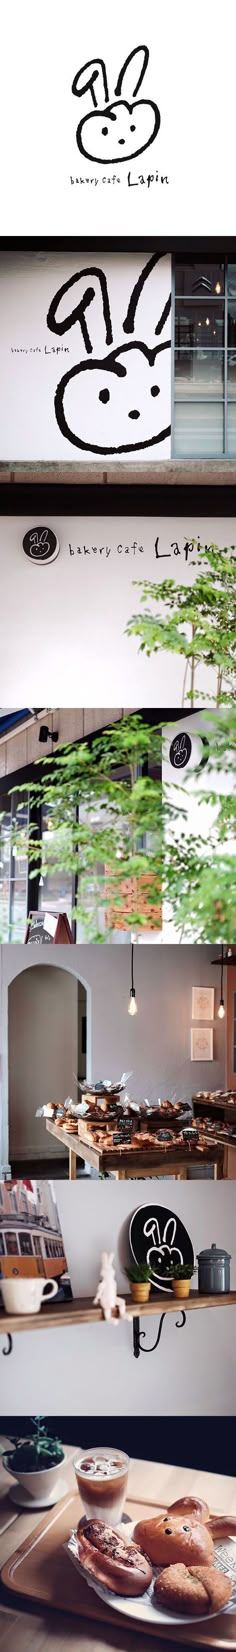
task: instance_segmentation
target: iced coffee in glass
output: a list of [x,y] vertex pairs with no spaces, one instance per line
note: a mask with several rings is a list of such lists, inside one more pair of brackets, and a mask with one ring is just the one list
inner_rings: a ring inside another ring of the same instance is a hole
[[74,1461],[74,1465],[77,1483],[84,1512],[88,1519],[100,1519],[107,1524],[113,1526],[118,1525],[122,1518],[127,1491],[129,1459],[125,1452],[106,1448],[93,1448],[80,1453]]

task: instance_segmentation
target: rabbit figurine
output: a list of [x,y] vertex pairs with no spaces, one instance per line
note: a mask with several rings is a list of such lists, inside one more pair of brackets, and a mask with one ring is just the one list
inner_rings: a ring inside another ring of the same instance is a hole
[[78,148],[84,157],[103,166],[133,159],[143,152],[154,140],[160,128],[160,112],[156,103],[144,98],[137,101],[126,101],[135,99],[145,76],[149,60],[148,46],[142,45],[131,51],[119,73],[115,89],[115,101],[110,103],[105,63],[99,58],[86,62],[73,79],[72,93],[81,99],[89,93],[93,108],[80,119],[76,135]]
[[103,1252],[101,1258],[101,1277],[99,1281],[94,1301],[95,1306],[99,1305],[103,1313],[103,1317],[110,1322],[116,1309],[119,1317],[124,1317],[126,1310],[125,1300],[117,1294],[117,1290],[114,1266],[114,1253],[110,1253]]
[[[74,447],[104,456],[134,453],[154,447],[170,436],[170,367],[168,374],[166,353],[171,347],[170,329],[167,325],[171,308],[171,294],[169,290],[169,261],[155,252],[145,263],[133,287],[122,326],[126,341],[111,349],[113,342],[112,320],[107,281],[104,271],[92,265],[73,275],[57,292],[50,305],[47,316],[47,325],[51,331],[62,336],[76,324],[81,328],[83,358],[64,375],[57,386],[55,397],[55,413],[60,432]],[[156,272],[159,265],[162,297],[166,287],[166,297],[153,330],[155,342],[149,346],[144,340],[151,314],[156,312],[158,285]],[[102,312],[103,353],[100,358],[93,351],[91,336],[93,319],[99,306]],[[95,300],[95,308],[91,313],[90,329],[88,323],[88,313]],[[104,343],[109,352],[104,355]]]
[[144,1234],[146,1239],[153,1242],[147,1247],[146,1261],[152,1271],[153,1284],[158,1280],[158,1286],[165,1290],[168,1288],[169,1284],[168,1274],[166,1272],[166,1264],[169,1265],[172,1261],[174,1264],[183,1262],[182,1252],[174,1243],[176,1235],[177,1225],[175,1217],[171,1215],[165,1225],[162,1241],[158,1218],[148,1218],[144,1225]]

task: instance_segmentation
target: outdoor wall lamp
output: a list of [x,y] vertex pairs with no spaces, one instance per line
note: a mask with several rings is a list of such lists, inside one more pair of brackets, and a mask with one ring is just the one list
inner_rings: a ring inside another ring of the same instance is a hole
[[48,725],[41,724],[39,732],[39,743],[46,743],[49,738],[53,743],[57,743],[59,736],[58,732],[54,732],[50,729]]
[[133,941],[131,944],[131,979],[130,994],[128,1008],[128,1013],[133,1017],[137,1012],[138,1005],[137,1007],[135,988],[134,983],[134,963],[133,956],[134,950]]

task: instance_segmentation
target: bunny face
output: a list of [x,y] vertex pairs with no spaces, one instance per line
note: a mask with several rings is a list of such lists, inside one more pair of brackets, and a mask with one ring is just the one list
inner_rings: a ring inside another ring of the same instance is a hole
[[128,343],[101,360],[90,360],[75,367],[63,377],[56,391],[55,404],[56,417],[62,434],[75,446],[102,455],[109,455],[133,452],[161,443],[170,433],[170,426],[166,426],[163,411],[164,392],[166,375],[166,349],[171,346],[164,343],[151,350],[142,344]]
[[[55,393],[55,414],[62,437],[81,450],[105,456],[134,453],[158,445],[170,436],[170,335],[166,337],[171,305],[168,268],[161,254],[154,253],[141,268],[130,295],[127,311],[121,325],[121,333],[126,335],[127,342],[122,344],[117,340],[118,347],[114,349],[111,308],[105,271],[94,264],[88,265],[70,276],[53,298],[47,316],[47,324],[52,332],[62,337],[76,327],[79,359],[61,379]],[[146,342],[150,328],[151,339]],[[94,332],[94,355],[92,342]]]
[[[91,60],[80,69],[73,82],[72,91],[79,98],[89,95],[93,106],[80,120],[76,135],[78,148],[84,157],[103,166],[133,159],[145,150],[154,140],[159,130],[160,122],[160,114],[157,104],[147,99],[135,100],[147,69],[149,58],[148,48],[142,45],[131,51],[120,72],[115,89],[115,101],[110,103],[105,63],[100,59]],[[124,100],[120,95],[124,92]]]
[[150,1246],[148,1246],[146,1260],[151,1269],[153,1280],[163,1283],[167,1280],[167,1270],[171,1262],[173,1265],[182,1263],[183,1257],[179,1247],[175,1246],[174,1241],[176,1236],[177,1224],[175,1218],[170,1217],[164,1228],[162,1243],[159,1222],[156,1220],[147,1221],[144,1227],[144,1234],[148,1241],[150,1237],[152,1242]]
[[160,127],[160,112],[152,101],[142,100],[133,104],[120,100],[107,106],[102,110],[95,110],[83,117],[78,126],[76,136],[78,148],[84,157],[103,166],[133,159],[143,152],[154,140]]

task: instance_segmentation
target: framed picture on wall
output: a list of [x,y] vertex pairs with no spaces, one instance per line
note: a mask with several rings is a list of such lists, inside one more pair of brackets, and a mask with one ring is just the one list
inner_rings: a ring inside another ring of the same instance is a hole
[[213,1021],[214,1017],[214,987],[194,986],[192,988],[192,1021]]
[[213,1061],[213,1027],[191,1027],[191,1061]]

